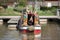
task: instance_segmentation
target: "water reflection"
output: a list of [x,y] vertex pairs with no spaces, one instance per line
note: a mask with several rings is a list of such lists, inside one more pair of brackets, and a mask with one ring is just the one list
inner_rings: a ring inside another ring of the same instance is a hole
[[35,35],[38,37],[35,37],[34,33],[28,33],[24,34],[21,32],[14,30],[10,30],[5,26],[7,25],[0,25],[1,26],[0,29],[0,40],[40,40],[40,36]]
[[47,25],[42,26],[42,31],[41,36],[42,34],[41,38],[42,36],[41,40],[60,40],[60,37],[59,39],[60,35],[60,30],[57,29],[58,27],[60,29],[60,25],[59,27],[60,24],[56,23],[58,22],[51,21],[53,22],[48,22]]
[[60,40],[60,24],[59,24],[55,22],[48,22],[48,24],[47,25],[43,25],[42,28],[42,33],[37,35],[34,35],[34,33],[28,33],[24,34],[21,32],[14,30],[8,30],[8,28],[4,25],[0,25],[0,40]]
[[42,36],[40,36],[34,37],[36,36],[32,33],[28,33],[30,34],[23,34],[22,36],[22,40],[41,40],[41,38],[40,37]]

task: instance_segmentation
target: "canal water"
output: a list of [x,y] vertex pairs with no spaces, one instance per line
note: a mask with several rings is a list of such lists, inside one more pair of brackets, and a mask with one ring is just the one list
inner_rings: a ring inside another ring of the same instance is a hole
[[53,21],[51,22],[48,21],[48,23],[43,25],[42,26],[42,31],[41,36],[36,37],[35,38],[33,33],[27,34],[22,34],[21,32],[14,30],[9,30],[7,26],[5,25],[0,25],[0,40],[60,40],[60,24],[56,22]]

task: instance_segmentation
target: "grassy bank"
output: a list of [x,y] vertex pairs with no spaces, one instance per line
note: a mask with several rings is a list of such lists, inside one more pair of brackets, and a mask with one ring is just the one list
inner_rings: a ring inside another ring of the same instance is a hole
[[17,12],[12,9],[14,8],[8,8],[6,9],[2,9],[4,10],[0,11],[0,16],[19,16],[20,14],[20,12]]

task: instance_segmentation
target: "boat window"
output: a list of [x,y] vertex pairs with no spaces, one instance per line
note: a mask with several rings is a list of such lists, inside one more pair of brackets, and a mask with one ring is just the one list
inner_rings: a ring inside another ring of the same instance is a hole
[[28,20],[27,24],[30,25],[34,25],[34,15],[32,14],[28,14]]

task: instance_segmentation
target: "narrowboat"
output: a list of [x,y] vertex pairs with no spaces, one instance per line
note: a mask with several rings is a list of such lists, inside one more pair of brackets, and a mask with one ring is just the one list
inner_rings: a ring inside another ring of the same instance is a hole
[[41,28],[39,20],[39,16],[37,12],[33,12],[29,11],[31,12],[27,12],[23,14],[22,14],[19,20],[16,28],[20,31],[24,33],[29,33],[34,32],[32,33],[37,34],[41,33]]

